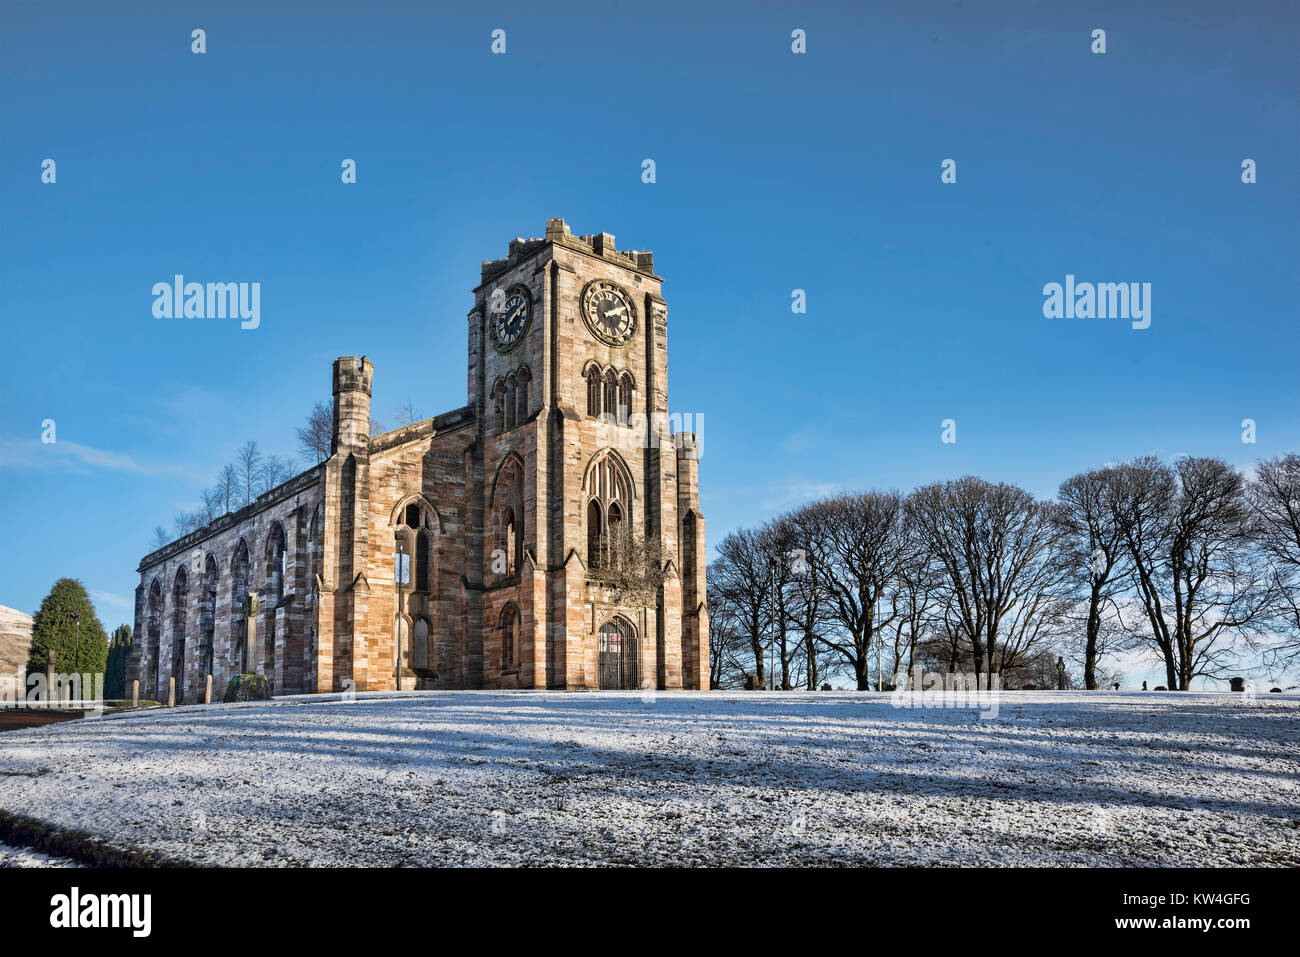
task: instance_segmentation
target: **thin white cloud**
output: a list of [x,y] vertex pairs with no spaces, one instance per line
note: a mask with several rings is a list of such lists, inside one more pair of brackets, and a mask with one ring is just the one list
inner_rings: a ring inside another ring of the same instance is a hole
[[129,610],[133,608],[134,602],[130,599],[124,598],[114,593],[106,591],[93,591],[89,594],[95,602]]
[[193,470],[187,465],[160,463],[141,463],[128,454],[104,450],[62,439],[47,444],[36,440],[20,440],[0,438],[0,468],[50,468],[78,471],[89,468],[159,477],[167,476],[191,479]]

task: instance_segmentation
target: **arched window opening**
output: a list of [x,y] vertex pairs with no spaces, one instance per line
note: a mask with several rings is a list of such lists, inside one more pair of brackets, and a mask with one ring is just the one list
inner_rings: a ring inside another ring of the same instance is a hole
[[587,511],[587,532],[588,536],[587,557],[587,563],[589,567],[598,567],[603,564],[604,542],[602,511],[599,502],[593,499],[589,503]]
[[504,431],[510,431],[516,424],[516,381],[513,374],[507,377],[505,385],[505,393],[503,402],[504,408]]
[[214,655],[214,641],[218,580],[218,567],[214,555],[207,554],[205,564],[205,568],[201,586],[199,604],[199,640],[200,674],[205,675],[213,675]]
[[308,568],[308,574],[307,578],[309,590],[314,589],[316,576],[321,573],[321,557],[323,553],[323,505],[318,504],[314,511],[310,526],[307,546]]
[[247,616],[250,580],[250,557],[247,542],[241,539],[236,549],[231,566],[232,588],[232,615],[233,619],[232,636],[233,667],[242,672],[251,670],[254,666],[247,648]]
[[499,433],[505,429],[504,417],[505,381],[499,378],[494,382],[490,396],[491,416],[491,425],[494,432]]
[[399,588],[409,588],[411,581],[412,542],[410,530],[404,527],[400,527],[395,534],[394,581]]
[[158,579],[154,579],[150,586],[148,602],[148,617],[146,647],[146,653],[148,657],[146,677],[146,696],[159,700],[158,688],[163,606],[162,588]]
[[498,510],[496,524],[496,548],[499,552],[494,558],[494,566],[500,574],[507,577],[516,573],[518,569],[518,523],[513,509],[509,506],[504,506]]
[[184,673],[188,604],[188,575],[184,567],[178,569],[173,585],[172,648],[171,677],[175,679],[177,701],[184,702]]
[[616,416],[618,400],[618,384],[615,372],[611,369],[605,373],[603,388],[603,415],[612,418]]
[[615,568],[621,568],[625,558],[624,551],[624,543],[620,536],[624,530],[622,524],[623,517],[621,509],[617,503],[611,503],[608,512],[608,545],[610,565]]
[[517,620],[518,612],[514,604],[507,604],[501,613],[500,622],[501,646],[501,667],[503,671],[509,670],[515,666]]
[[489,559],[489,570],[500,578],[518,573],[522,565],[524,532],[523,519],[525,512],[523,505],[523,474],[521,464],[515,456],[508,456],[499,469],[493,485],[490,504],[493,529]]
[[430,580],[430,534],[427,529],[422,529],[417,533],[416,542],[415,579],[414,590],[426,592],[431,591]]
[[623,425],[628,425],[632,407],[634,385],[631,375],[625,372],[619,379],[619,397],[617,415],[618,422]]
[[592,418],[598,418],[601,413],[601,400],[602,384],[600,369],[594,365],[586,372],[587,392],[587,415]]
[[529,409],[529,384],[531,380],[531,374],[527,367],[520,369],[516,377],[516,424],[522,424],[527,421]]
[[284,597],[287,574],[287,554],[285,533],[282,525],[277,521],[272,526],[267,545],[267,586],[268,599],[272,609],[280,604]]

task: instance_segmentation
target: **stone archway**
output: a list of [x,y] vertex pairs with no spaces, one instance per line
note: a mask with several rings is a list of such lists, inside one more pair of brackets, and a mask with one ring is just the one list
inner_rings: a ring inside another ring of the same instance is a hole
[[639,690],[639,643],[635,628],[623,617],[615,616],[602,625],[598,634],[598,664],[599,686],[601,690]]

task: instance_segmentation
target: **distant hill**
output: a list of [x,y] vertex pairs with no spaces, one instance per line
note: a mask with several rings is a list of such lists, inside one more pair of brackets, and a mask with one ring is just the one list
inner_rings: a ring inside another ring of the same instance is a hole
[[11,608],[0,606],[0,675],[13,675],[26,668],[31,643],[33,620],[31,616]]

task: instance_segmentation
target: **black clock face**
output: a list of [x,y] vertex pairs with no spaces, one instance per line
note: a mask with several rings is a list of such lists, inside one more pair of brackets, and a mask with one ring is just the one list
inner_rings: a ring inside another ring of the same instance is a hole
[[588,284],[583,293],[582,303],[584,316],[588,326],[597,337],[609,344],[620,345],[629,340],[636,331],[636,313],[630,299],[620,287],[609,281],[597,280]]
[[531,314],[531,305],[529,297],[525,291],[513,291],[506,299],[500,312],[492,316],[490,322],[491,334],[499,351],[509,351],[518,343],[526,328]]

